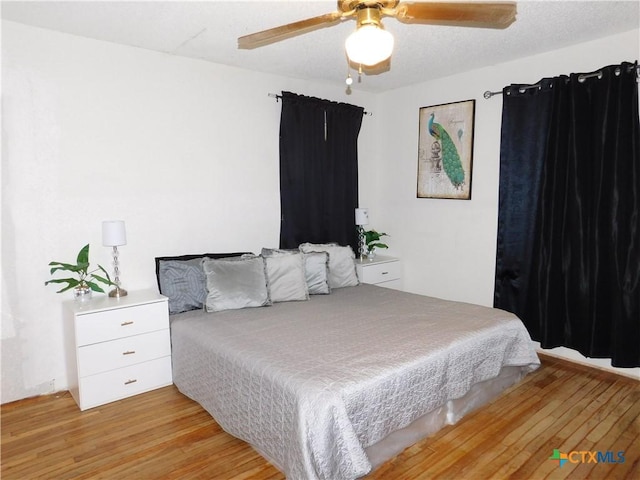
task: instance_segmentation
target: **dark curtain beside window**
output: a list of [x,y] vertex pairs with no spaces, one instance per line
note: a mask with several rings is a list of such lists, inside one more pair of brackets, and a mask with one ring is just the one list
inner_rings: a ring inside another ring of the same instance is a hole
[[354,212],[358,204],[358,170],[357,141],[364,111],[361,107],[298,95],[288,92],[282,92],[282,108],[280,128],[280,167],[281,221],[280,248],[297,248],[299,244],[306,242],[318,243],[335,242],[341,245],[349,245],[357,252],[358,241],[355,227]]
[[640,122],[638,116],[638,88],[635,65],[624,63],[601,69],[601,77],[576,74],[541,80],[539,88],[514,84],[503,90],[497,259],[494,306],[515,312],[524,322],[533,338],[544,348],[567,346],[591,358],[611,358],[615,367],[640,367]]

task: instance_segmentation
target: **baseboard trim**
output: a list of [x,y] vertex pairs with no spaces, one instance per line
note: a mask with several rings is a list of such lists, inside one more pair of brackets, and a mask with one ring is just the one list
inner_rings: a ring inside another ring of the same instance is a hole
[[[565,356],[542,349],[536,348],[537,355],[543,359],[556,361],[576,367],[584,371],[598,370],[598,371],[617,376],[637,382],[640,382],[640,377],[632,371],[628,373],[624,372],[623,369],[617,369],[613,370],[614,367],[608,368],[593,364],[586,361],[581,361],[577,359],[569,358]],[[635,371],[636,369],[630,369]]]

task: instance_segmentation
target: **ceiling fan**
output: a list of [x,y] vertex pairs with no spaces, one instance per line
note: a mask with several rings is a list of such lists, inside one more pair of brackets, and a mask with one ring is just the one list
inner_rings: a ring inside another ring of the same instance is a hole
[[338,10],[333,12],[244,36],[238,38],[238,49],[251,49],[267,45],[318,29],[334,25],[345,20],[355,18],[357,22],[357,28],[347,39],[345,43],[348,58],[353,64],[370,67],[378,64],[390,58],[393,48],[393,36],[384,29],[381,20],[384,16],[393,17],[403,23],[411,23],[451,26],[473,27],[503,29],[515,21],[516,11],[516,2],[433,2],[429,1],[417,2],[394,0],[337,0]]

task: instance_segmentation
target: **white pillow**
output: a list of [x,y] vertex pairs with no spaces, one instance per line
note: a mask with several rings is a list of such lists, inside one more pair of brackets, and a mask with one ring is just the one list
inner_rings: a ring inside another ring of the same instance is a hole
[[323,251],[329,253],[329,285],[331,289],[359,285],[355,263],[355,254],[350,246],[340,246],[334,243],[326,244],[321,244],[303,243],[298,248],[304,253],[319,252]]
[[270,305],[271,301],[268,292],[264,261],[261,256],[246,256],[233,258],[219,259],[204,259],[202,264],[207,281],[207,295],[205,305],[207,312],[215,312],[232,309],[238,309],[248,307],[257,307]]
[[298,251],[290,251],[263,249],[262,254],[265,262],[267,279],[270,296],[272,302],[279,302],[309,300],[309,293],[305,277],[304,263],[302,254]]

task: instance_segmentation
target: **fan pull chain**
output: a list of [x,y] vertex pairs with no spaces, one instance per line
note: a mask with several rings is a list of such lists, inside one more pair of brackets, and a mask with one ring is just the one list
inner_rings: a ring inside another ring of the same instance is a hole
[[351,77],[350,70],[350,66],[348,58],[347,59],[347,76],[345,80],[346,86],[346,94],[349,95],[351,94],[351,86],[353,83],[353,78]]

